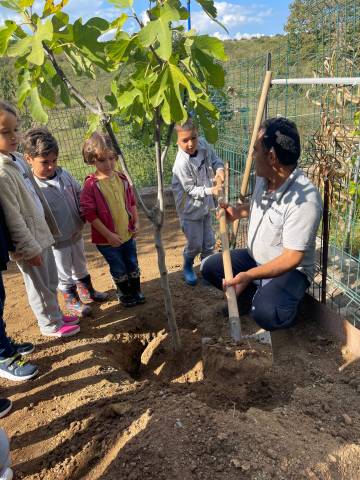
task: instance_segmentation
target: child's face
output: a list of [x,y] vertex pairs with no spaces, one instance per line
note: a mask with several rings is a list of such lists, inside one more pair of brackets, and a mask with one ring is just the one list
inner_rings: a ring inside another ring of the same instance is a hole
[[55,173],[57,165],[58,156],[55,152],[51,152],[46,155],[43,155],[35,157],[31,157],[27,154],[25,154],[25,158],[31,166],[34,174],[37,178],[44,179],[51,178]]
[[16,151],[18,146],[19,141],[18,122],[16,116],[9,112],[4,110],[0,111],[0,152],[6,154]]
[[177,143],[180,148],[188,154],[190,155],[194,154],[197,149],[198,145],[198,131],[195,129],[191,130],[178,130],[177,133]]
[[117,158],[116,154],[112,152],[108,152],[99,160],[95,161],[96,172],[102,176],[108,177],[112,175],[113,171],[115,170]]

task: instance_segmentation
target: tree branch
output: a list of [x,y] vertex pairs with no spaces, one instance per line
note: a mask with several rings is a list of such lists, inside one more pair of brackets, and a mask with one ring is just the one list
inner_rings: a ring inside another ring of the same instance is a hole
[[[158,55],[154,49],[152,45],[149,46],[149,47],[151,51],[157,60],[160,66],[161,66],[165,63]],[[144,29],[144,24],[138,17],[135,11],[133,9],[133,14],[134,18],[142,30],[143,27]]]
[[168,129],[164,148],[161,155],[161,170],[163,176],[164,174],[164,163],[167,156],[171,141],[172,135],[174,129],[175,123],[173,123],[169,125]]
[[105,115],[104,112],[100,111],[99,108],[91,104],[68,79],[65,73],[62,69],[58,63],[52,50],[43,42],[43,47],[49,60],[50,60],[60,78],[67,87],[72,96],[76,98],[83,106],[93,113],[100,116]]
[[130,183],[131,183],[138,202],[143,209],[147,217],[152,221],[154,216],[151,210],[148,209],[135,186],[130,173],[127,167],[124,156],[113,130],[110,121],[110,117],[105,112],[98,98],[96,107],[90,103],[68,79],[65,73],[58,63],[53,52],[44,42],[43,47],[48,58],[54,67],[57,73],[68,89],[71,95],[77,99],[82,105],[94,114],[99,116],[102,124],[110,137],[115,150],[119,157],[122,169],[129,179]]
[[162,226],[164,217],[164,192],[163,177],[162,164],[161,141],[161,121],[158,108],[156,109],[154,118],[155,134],[155,151],[156,155],[157,177],[157,204],[158,216],[157,221],[159,226]]

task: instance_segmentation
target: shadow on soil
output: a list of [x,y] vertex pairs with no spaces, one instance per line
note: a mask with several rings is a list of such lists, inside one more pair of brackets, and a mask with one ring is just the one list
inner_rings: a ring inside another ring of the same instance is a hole
[[[81,324],[81,344],[74,347],[72,338],[65,340],[68,346],[65,352],[58,353],[53,348],[57,340],[41,342],[37,347],[40,375],[31,382],[32,394],[28,396],[29,384],[12,385],[4,390],[7,396],[20,395],[13,409],[27,408],[30,415],[40,402],[54,402],[54,418],[46,419],[34,429],[12,437],[12,448],[17,449],[31,446],[35,437],[37,442],[52,438],[54,448],[30,460],[20,461],[15,467],[20,477],[37,474],[44,479],[66,478],[108,479],[131,478],[131,463],[140,453],[145,466],[159,462],[159,467],[148,478],[193,478],[190,465],[186,466],[188,476],[181,475],[181,465],[168,458],[164,472],[161,466],[164,462],[161,433],[167,429],[174,430],[185,446],[191,442],[182,426],[182,418],[190,422],[193,415],[202,415],[201,411],[233,412],[233,417],[239,421],[247,410],[254,407],[267,411],[286,406],[297,388],[304,388],[330,378],[334,375],[340,362],[340,347],[320,331],[312,320],[302,315],[297,328],[275,339],[278,363],[272,365],[271,348],[248,343],[236,347],[227,341],[227,324],[218,312],[223,302],[221,293],[201,286],[191,288],[184,284],[179,273],[170,273],[169,279],[184,350],[179,354],[173,353],[170,339],[166,332],[166,321],[158,279],[142,285],[148,303],[128,310],[113,301],[104,308],[96,307],[94,318],[84,319]],[[57,409],[57,402],[78,391],[79,406],[64,415]],[[242,328],[245,333],[253,333],[257,328],[248,317],[244,317]],[[65,366],[55,367],[66,358],[70,361]],[[78,355],[85,357],[81,363],[75,362]],[[168,440],[172,445],[175,440],[171,434]],[[51,384],[58,378],[65,378],[59,383]],[[151,438],[156,439],[151,447]]]

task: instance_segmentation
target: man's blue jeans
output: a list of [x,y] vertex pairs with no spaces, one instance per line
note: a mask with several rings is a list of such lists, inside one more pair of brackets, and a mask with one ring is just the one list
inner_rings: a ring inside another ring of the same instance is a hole
[[[297,270],[293,270],[270,280],[264,281],[258,286],[250,284],[240,296],[238,300],[252,297],[252,305],[250,314],[257,324],[266,330],[272,330],[288,328],[292,326],[296,320],[296,315],[299,303],[310,284],[305,274]],[[222,289],[222,280],[224,277],[223,263],[221,254],[214,254],[204,260],[201,266],[202,277],[218,289]],[[234,276],[241,272],[246,271],[257,266],[256,262],[252,258],[249,254],[246,249],[237,249],[231,251],[231,259]]]
[[14,348],[10,342],[9,338],[7,337],[5,323],[3,319],[3,314],[5,302],[5,291],[1,271],[0,274],[0,358],[6,358],[12,356],[16,353]]
[[113,247],[109,245],[96,245],[99,251],[103,256],[109,265],[112,278],[116,282],[124,281],[129,278],[134,278],[139,277],[140,273],[138,264],[136,247],[136,243],[134,239],[130,239],[130,240],[122,244],[118,247]]

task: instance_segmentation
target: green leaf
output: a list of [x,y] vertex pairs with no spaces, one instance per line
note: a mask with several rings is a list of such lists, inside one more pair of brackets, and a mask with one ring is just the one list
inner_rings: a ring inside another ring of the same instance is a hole
[[16,0],[0,0],[0,6],[13,10],[19,13],[22,12],[22,8],[20,6],[18,1]]
[[43,107],[41,103],[39,93],[37,87],[32,87],[30,94],[30,101],[29,106],[31,115],[34,120],[40,123],[45,124],[48,122],[48,116]]
[[18,78],[17,99],[17,103],[20,109],[22,107],[31,89],[31,77],[30,72],[27,68],[22,75],[21,73]]
[[44,24],[39,19],[37,26],[37,30],[31,38],[31,53],[27,58],[29,62],[41,66],[44,62],[44,50],[42,42],[48,40],[48,41],[52,40],[53,36],[53,26],[51,20],[47,20]]
[[81,19],[76,20],[73,26],[74,43],[79,51],[90,61],[106,70],[109,66],[108,62],[106,62],[105,54],[106,42],[99,42],[97,38],[109,29],[109,23],[105,20],[97,17],[93,17],[83,25]]
[[86,135],[88,137],[90,137],[92,133],[94,133],[98,128],[100,124],[100,118],[98,115],[94,114],[90,114],[87,119],[88,129]]
[[198,103],[197,108],[203,110],[203,111],[207,110],[206,115],[209,116],[215,120],[219,120],[219,113],[217,108],[212,102],[207,99],[202,98],[198,98],[197,101]]
[[163,119],[166,124],[170,125],[172,122],[170,107],[169,103],[167,98],[165,96],[165,99],[162,105],[161,110],[161,114]]
[[45,79],[39,86],[39,93],[40,99],[43,105],[49,108],[52,108],[56,106],[56,100],[55,93],[53,89]]
[[[164,5],[158,8],[160,17],[156,20],[152,20],[145,25],[138,34],[138,38],[140,42],[144,47],[148,47],[154,44],[157,39],[159,43],[159,47],[155,51],[163,60],[168,61],[172,53],[172,37],[170,27],[170,22],[180,20],[180,14],[178,10],[172,7],[166,2]],[[154,10],[153,8],[150,13]]]
[[196,61],[198,68],[202,71],[206,78],[209,83],[217,88],[221,88],[224,86],[225,76],[224,71],[221,65],[214,62],[212,58],[201,50],[197,49],[193,49],[193,56],[195,61]]
[[125,32],[121,32],[117,36],[115,41],[108,42],[108,43],[105,49],[107,55],[113,62],[120,63],[123,59],[125,53],[131,41],[129,35]]
[[108,0],[111,5],[112,3],[115,7],[120,8],[128,8],[132,7],[133,3],[133,0]]
[[224,25],[216,18],[217,16],[217,10],[213,1],[214,0],[196,0],[201,6],[205,13],[215,22],[220,26],[228,33],[228,31]]
[[169,71],[168,66],[166,66],[156,80],[150,89],[149,95],[151,104],[156,108],[163,102],[165,98],[165,92],[167,88],[168,84],[168,79]]
[[118,104],[120,105],[121,109],[125,109],[131,105],[132,105],[136,98],[140,96],[142,99],[142,93],[138,88],[137,90],[136,88],[131,90],[123,92],[118,98]]
[[213,0],[196,0],[201,6],[202,8],[210,17],[215,18],[216,18],[217,14],[217,10],[216,8]]
[[192,48],[196,48],[202,51],[208,55],[221,61],[226,61],[228,58],[225,52],[224,47],[224,43],[217,38],[206,35],[202,35],[193,37],[193,43]]
[[69,107],[71,106],[71,102],[69,92],[67,86],[63,83],[65,82],[61,82],[60,85],[60,98],[65,105],[65,106]]
[[[59,12],[52,16],[53,30],[59,34],[62,34],[64,29],[68,24],[69,20],[69,16],[65,13],[61,11],[59,11]],[[59,30],[62,29],[60,33]]]
[[16,41],[9,46],[7,51],[7,55],[10,57],[20,57],[26,53],[27,53],[30,48],[32,41],[32,37],[28,36],[24,38]]
[[111,22],[109,27],[110,29],[114,28],[121,29],[124,24],[128,18],[128,14],[127,16],[124,12],[122,15]]
[[1,27],[0,30],[0,56],[4,55],[8,47],[9,40],[11,39],[12,34],[16,31],[17,27],[15,22],[11,21],[7,21],[5,26]]

